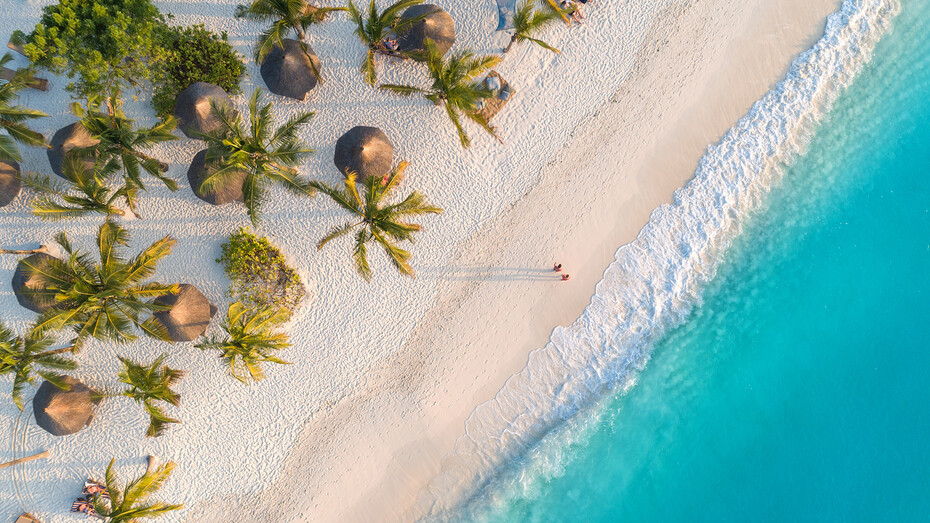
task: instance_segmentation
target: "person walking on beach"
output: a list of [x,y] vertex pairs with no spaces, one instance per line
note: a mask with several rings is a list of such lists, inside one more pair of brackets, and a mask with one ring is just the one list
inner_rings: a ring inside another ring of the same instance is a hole
[[570,275],[568,274],[562,274],[561,276],[561,280],[563,281],[567,281],[570,279]]
[[554,272],[561,272],[562,268],[562,264],[556,262],[553,267]]

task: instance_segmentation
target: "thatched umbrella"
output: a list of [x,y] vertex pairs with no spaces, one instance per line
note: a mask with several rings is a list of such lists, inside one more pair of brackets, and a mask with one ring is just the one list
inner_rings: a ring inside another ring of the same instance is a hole
[[36,422],[43,429],[56,436],[62,436],[76,433],[89,425],[94,416],[94,408],[100,401],[101,395],[72,377],[65,377],[64,381],[71,387],[66,392],[46,380],[41,384],[33,400],[33,405]]
[[0,207],[4,207],[8,205],[19,195],[21,188],[21,182],[19,177],[20,169],[18,164],[14,161],[0,161]]
[[351,171],[357,173],[359,182],[370,176],[383,176],[391,170],[393,159],[393,146],[388,136],[376,127],[356,126],[349,130],[338,139],[335,146],[334,161],[337,168],[346,176]]
[[11,285],[14,293],[20,305],[36,313],[41,313],[55,305],[55,292],[44,289],[37,280],[35,273],[46,271],[49,267],[49,263],[55,257],[40,252],[29,256],[19,261],[14,272]]
[[283,96],[303,101],[308,93],[317,85],[318,80],[313,71],[313,66],[320,72],[320,60],[307,45],[307,50],[312,58],[312,66],[311,60],[304,51],[299,41],[292,39],[283,39],[283,48],[275,45],[261,64],[260,73],[268,88],[271,92]]
[[445,11],[436,5],[428,4],[419,4],[406,9],[401,16],[406,20],[427,14],[425,18],[415,23],[404,33],[398,36],[398,51],[414,54],[414,58],[419,53],[425,53],[424,39],[429,38],[433,40],[441,54],[445,55],[451,48],[455,41],[455,27],[453,18]]
[[227,183],[214,185],[213,189],[200,189],[203,181],[212,168],[208,170],[206,166],[206,159],[207,149],[196,154],[192,160],[187,176],[193,193],[202,200],[214,205],[221,205],[235,201],[243,201],[242,186],[248,172],[241,171],[227,178]]
[[171,309],[155,312],[153,316],[166,327],[172,341],[192,341],[204,333],[217,310],[195,286],[188,284],[181,284],[178,294],[157,298],[154,303],[170,306]]
[[216,115],[212,114],[211,101],[220,106],[225,106],[234,110],[234,104],[226,92],[220,87],[214,84],[203,82],[197,82],[179,93],[176,102],[175,113],[180,128],[187,137],[198,139],[191,131],[206,133],[219,129],[222,125]]
[[[91,147],[98,144],[99,140],[92,137],[80,122],[76,122],[57,131],[53,136],[50,142],[50,147],[47,151],[48,158],[53,172],[59,176],[64,177],[62,167],[64,159],[73,149],[78,148]],[[93,169],[94,165],[94,160],[93,156],[88,154],[81,162],[87,169]]]

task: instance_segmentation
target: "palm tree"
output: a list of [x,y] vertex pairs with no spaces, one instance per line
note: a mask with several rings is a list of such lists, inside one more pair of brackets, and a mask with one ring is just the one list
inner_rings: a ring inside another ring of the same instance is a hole
[[159,297],[178,293],[178,286],[145,281],[153,275],[158,262],[172,251],[175,240],[168,235],[155,242],[128,261],[121,255],[119,247],[128,245],[129,235],[127,231],[109,221],[99,227],[97,238],[100,260],[96,265],[92,262],[88,253],[74,250],[64,231],[55,236],[55,240],[69,256],[65,259],[51,258],[46,271],[29,274],[37,283],[40,292],[55,292],[57,304],[41,314],[32,331],[34,336],[71,326],[77,334],[77,344],[87,337],[120,342],[132,341],[137,338],[133,332],[133,325],[155,339],[168,340],[168,335],[163,325],[153,317],[142,320],[139,315],[167,309],[151,300]]
[[299,177],[296,167],[308,155],[314,152],[296,137],[296,132],[314,116],[314,112],[300,112],[272,133],[271,102],[258,108],[261,92],[259,88],[254,92],[249,104],[249,127],[244,123],[240,114],[224,106],[210,105],[222,124],[220,128],[210,133],[199,135],[209,144],[205,162],[213,172],[203,180],[201,187],[207,189],[227,183],[243,171],[247,173],[242,185],[243,200],[253,225],[257,225],[268,184],[275,181],[297,195],[312,195],[312,189],[306,180]]
[[332,12],[346,10],[340,7],[316,7],[311,5],[304,0],[254,0],[249,6],[238,4],[235,16],[261,22],[272,22],[271,26],[258,37],[255,53],[255,60],[261,63],[271,50],[276,46],[283,48],[284,44],[283,40],[293,31],[297,35],[303,51],[309,59],[313,74],[318,80],[322,81],[321,75],[307,47],[306,41],[307,37],[306,32],[311,25],[320,23]]
[[[7,161],[22,161],[22,156],[16,143],[32,146],[46,146],[43,135],[29,128],[26,121],[49,116],[43,112],[12,104],[20,90],[25,87],[29,77],[28,73],[18,72],[13,80],[0,86],[0,128],[6,131],[6,135],[0,134],[0,160]],[[0,68],[12,59],[11,54],[7,53],[0,59]]]
[[463,147],[469,147],[471,143],[461,124],[460,114],[478,124],[490,134],[499,140],[494,129],[478,111],[481,102],[494,96],[493,92],[476,78],[501,62],[501,57],[489,55],[477,56],[470,50],[459,51],[446,60],[440,53],[432,40],[428,38],[424,41],[426,50],[428,71],[433,81],[432,86],[427,89],[410,86],[391,84],[383,84],[379,87],[405,96],[420,94],[437,105],[443,105],[450,119],[454,124]]
[[[21,175],[23,184],[41,194],[31,204],[34,214],[45,220],[57,220],[82,216],[95,213],[109,217],[113,215],[124,216],[125,212],[114,204],[129,189],[125,186],[115,191],[106,186],[103,182],[119,167],[113,162],[108,162],[97,172],[87,168],[76,155],[66,155],[63,161],[63,174],[67,183],[52,179],[49,175],[39,175],[32,173]],[[73,189],[79,194],[74,195]]]
[[12,395],[14,402],[19,409],[23,411],[23,403],[22,392],[27,383],[35,384],[35,374],[56,386],[65,390],[71,388],[64,381],[62,376],[53,370],[73,370],[77,368],[77,364],[73,361],[60,356],[60,354],[74,351],[74,345],[54,350],[50,349],[56,340],[50,337],[15,336],[12,331],[0,322],[0,375],[13,374],[13,384]]
[[274,356],[274,353],[290,346],[287,334],[277,331],[277,326],[286,321],[289,315],[288,310],[268,305],[258,309],[249,309],[239,301],[229,306],[226,320],[222,326],[228,335],[224,339],[212,338],[194,346],[203,350],[217,350],[221,352],[220,356],[229,367],[231,375],[241,382],[258,381],[265,378],[261,363],[290,364]]
[[355,219],[331,230],[316,245],[321,250],[327,243],[360,227],[356,234],[353,258],[357,271],[366,281],[370,281],[371,271],[367,258],[367,244],[371,239],[381,245],[393,265],[404,275],[414,277],[414,272],[409,263],[410,252],[399,247],[395,242],[404,241],[413,241],[413,233],[423,230],[420,225],[404,221],[408,217],[430,214],[440,214],[442,209],[427,203],[422,193],[412,192],[399,203],[387,204],[384,200],[391,195],[403,178],[403,173],[409,163],[402,162],[383,178],[369,177],[363,181],[364,196],[358,190],[355,173],[351,173],[344,179],[345,187],[341,189],[318,182],[311,182],[315,188],[326,194],[341,207],[355,215]]
[[543,7],[553,14],[555,16],[563,21],[567,25],[571,28],[571,22],[568,17],[568,13],[564,10],[557,4],[556,0],[544,0],[540,3],[542,3]]
[[386,37],[392,32],[399,34],[410,28],[414,24],[427,16],[426,14],[411,18],[401,18],[402,11],[412,6],[422,4],[424,0],[399,0],[379,14],[375,2],[371,0],[368,11],[367,16],[363,16],[355,4],[350,0],[346,9],[356,26],[354,32],[364,44],[368,46],[368,50],[360,68],[364,79],[370,86],[376,82],[375,53],[386,51],[383,42]]
[[168,354],[163,354],[154,360],[151,364],[146,366],[137,364],[126,358],[118,357],[123,364],[123,368],[118,375],[119,381],[130,386],[122,394],[143,405],[150,418],[150,423],[146,433],[147,438],[161,435],[169,423],[180,423],[179,420],[167,416],[155,402],[160,401],[166,402],[174,406],[179,406],[181,396],[169,387],[181,380],[185,372],[162,365]]
[[93,505],[96,512],[110,523],[137,523],[144,519],[159,517],[169,512],[183,508],[184,504],[168,504],[160,502],[149,502],[148,498],[162,487],[174,469],[175,463],[169,462],[152,470],[147,470],[145,474],[127,484],[125,488],[121,488],[113,468],[115,460],[111,459],[105,474],[106,497],[101,492],[93,497]]
[[518,42],[530,41],[546,49],[556,53],[560,53],[560,51],[541,40],[532,37],[532,35],[539,32],[561,17],[559,11],[553,11],[550,9],[543,11],[535,9],[533,0],[524,0],[513,16],[514,32],[509,43],[503,51],[505,53],[509,52],[513,45]]
[[81,119],[81,124],[91,136],[99,140],[97,144],[77,151],[77,156],[91,155],[97,164],[105,166],[103,170],[108,173],[123,169],[123,188],[120,192],[129,208],[135,213],[135,197],[140,189],[145,191],[145,186],[141,176],[143,171],[159,180],[172,191],[177,191],[177,182],[163,175],[168,169],[168,165],[140,152],[158,143],[178,139],[171,131],[175,128],[177,122],[172,116],[153,126],[145,128],[134,128],[134,121],[127,118],[119,109],[120,102],[115,94],[108,99],[108,107],[114,108],[109,114],[99,111],[99,101],[95,100],[88,101],[88,111],[76,103],[72,105],[73,112]]

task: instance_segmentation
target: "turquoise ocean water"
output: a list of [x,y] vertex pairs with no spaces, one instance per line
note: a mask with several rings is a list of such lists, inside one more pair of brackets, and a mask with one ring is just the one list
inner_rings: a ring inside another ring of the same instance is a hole
[[469,503],[462,519],[488,521],[908,521],[930,519],[930,0],[905,0],[891,30],[875,47],[873,59],[839,98],[805,149],[745,223],[704,292],[702,303],[656,344],[635,385],[574,417],[505,471]]

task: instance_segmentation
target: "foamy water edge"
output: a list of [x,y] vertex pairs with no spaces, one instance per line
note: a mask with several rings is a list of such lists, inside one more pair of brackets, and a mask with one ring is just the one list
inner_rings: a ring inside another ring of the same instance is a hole
[[606,395],[630,389],[649,358],[652,344],[670,328],[680,325],[700,299],[701,291],[714,276],[721,256],[740,229],[741,219],[754,209],[780,175],[784,165],[799,154],[831,104],[870,59],[874,45],[888,29],[900,6],[896,0],[846,0],[839,11],[828,18],[823,38],[793,62],[786,78],[752,106],[752,110],[704,154],[691,181],[675,193],[673,203],[657,208],[634,242],[620,247],[581,317],[567,327],[556,327],[547,345],[532,352],[523,371],[511,377],[493,399],[478,406],[466,421],[465,432],[443,460],[441,472],[418,498],[417,512],[439,521],[454,517],[454,510],[488,483],[502,466],[528,452],[552,429]]

